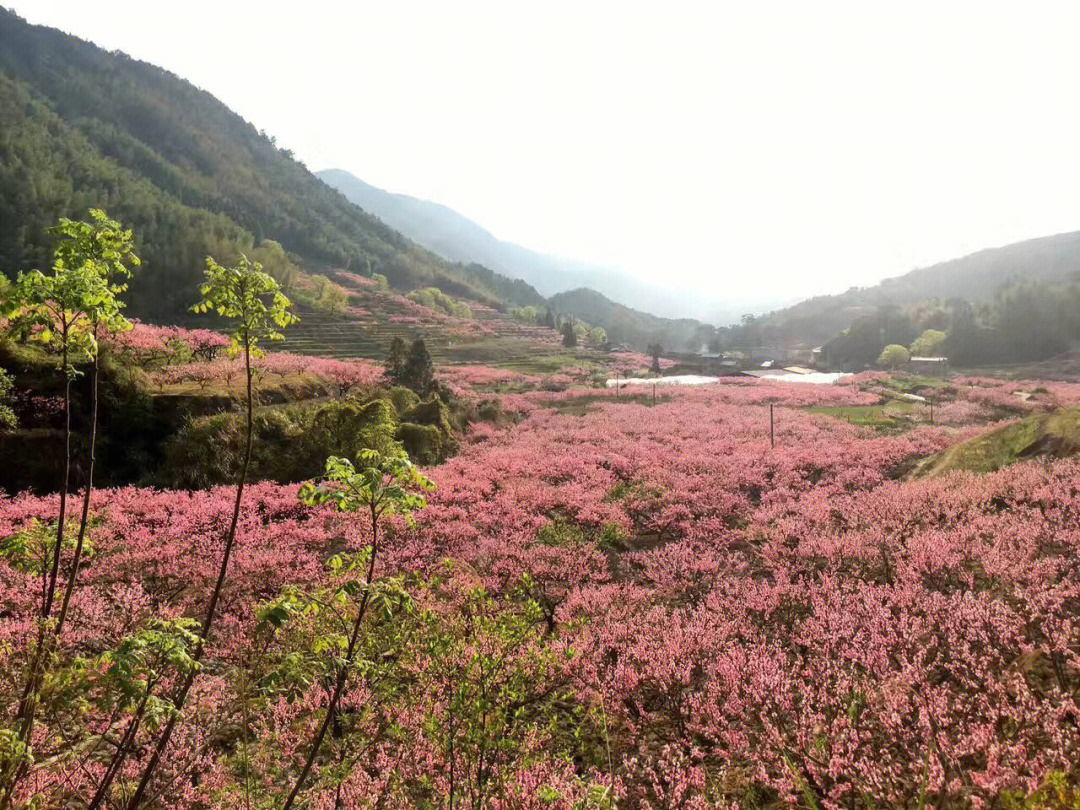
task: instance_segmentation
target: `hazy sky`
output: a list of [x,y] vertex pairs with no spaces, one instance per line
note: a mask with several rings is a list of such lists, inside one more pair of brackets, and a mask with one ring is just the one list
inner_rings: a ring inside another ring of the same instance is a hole
[[10,1],[23,16],[163,66],[210,92],[296,153],[312,170],[338,166],[375,185],[445,203],[500,236],[544,251],[615,265],[657,282],[743,299],[782,298],[841,290],[978,249],[1080,227],[1080,2],[721,3],[546,2],[199,2]]

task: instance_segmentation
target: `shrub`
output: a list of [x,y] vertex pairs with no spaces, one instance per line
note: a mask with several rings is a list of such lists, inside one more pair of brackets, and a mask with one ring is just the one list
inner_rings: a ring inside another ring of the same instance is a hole
[[451,433],[442,431],[438,426],[403,422],[396,433],[396,437],[408,454],[420,464],[426,466],[437,464],[454,453],[457,448],[457,442]]
[[390,400],[396,413],[401,416],[415,407],[420,404],[421,400],[419,396],[410,389],[404,386],[394,386],[389,393]]
[[[377,399],[365,404],[352,400],[327,402],[316,406],[287,406],[264,409],[255,414],[253,427],[256,440],[251,461],[251,479],[267,479],[285,483],[306,480],[320,473],[327,456],[357,459],[362,449],[373,449],[386,454],[401,449],[395,437],[399,422],[392,406],[387,400]],[[167,442],[161,483],[180,488],[202,488],[229,482],[235,475],[242,448],[242,419],[240,413],[230,412],[190,420]]]

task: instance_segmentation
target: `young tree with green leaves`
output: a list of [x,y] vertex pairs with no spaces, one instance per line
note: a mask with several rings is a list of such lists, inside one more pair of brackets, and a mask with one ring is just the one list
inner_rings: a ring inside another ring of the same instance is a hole
[[[166,721],[174,709],[172,702],[155,692],[159,684],[170,677],[185,677],[197,671],[199,665],[193,654],[200,646],[197,620],[178,618],[173,620],[151,619],[144,628],[124,639],[116,648],[105,653],[91,670],[101,673],[95,702],[115,716],[130,715],[89,806],[99,806],[104,799],[142,723],[148,721],[158,725]],[[103,734],[94,747],[105,739]]]
[[910,356],[907,348],[899,344],[890,344],[885,347],[878,358],[878,364],[890,369],[894,369],[908,362]]
[[[117,297],[127,289],[122,280],[130,275],[129,266],[137,266],[140,258],[134,253],[133,234],[98,209],[92,209],[90,222],[62,219],[52,232],[60,238],[51,275],[36,271],[19,275],[14,298],[21,310],[20,317],[27,324],[40,327],[37,338],[59,348],[64,379],[65,455],[57,533],[44,596],[38,642],[20,702],[17,716],[19,740],[28,748],[32,737],[38,694],[50,649],[62,633],[81,562],[89,516],[89,506],[92,493],[98,414],[99,340],[105,333],[129,330],[130,325],[121,313],[124,304]],[[71,382],[78,372],[74,363],[79,360],[91,362],[91,412],[81,517],[71,565],[56,621],[51,623],[63,547],[71,462]],[[30,760],[22,759],[13,769],[4,767],[5,781],[0,808],[8,807],[13,790],[26,772]]]
[[291,810],[314,764],[335,716],[354,664],[354,656],[372,591],[372,584],[379,547],[379,526],[382,518],[395,514],[410,516],[427,505],[421,491],[433,489],[433,483],[419,472],[404,453],[384,455],[374,450],[365,450],[359,455],[359,468],[348,459],[332,457],[327,460],[325,479],[319,484],[306,484],[300,491],[300,499],[309,506],[332,504],[337,510],[347,513],[364,513],[370,522],[371,542],[367,556],[367,569],[360,601],[342,662],[338,671],[325,715],[314,737],[304,764],[282,809]]
[[348,302],[348,295],[342,288],[336,285],[331,285],[326,288],[320,301],[328,309],[331,316],[335,315],[339,311],[345,308]]
[[[246,381],[246,425],[243,461],[238,474],[236,494],[229,528],[226,534],[218,576],[199,631],[199,643],[192,655],[196,663],[201,660],[225,582],[236,534],[245,485],[251,461],[254,399],[252,359],[261,356],[263,342],[283,339],[280,330],[296,322],[298,318],[290,312],[291,302],[282,293],[278,284],[260,265],[242,254],[234,266],[221,266],[211,257],[207,257],[206,281],[199,287],[203,299],[191,308],[198,313],[213,312],[234,324],[229,334],[232,341],[231,353],[242,355]],[[141,776],[137,787],[126,804],[127,810],[137,810],[167,746],[198,670],[193,668],[181,682],[173,699],[174,709]]]
[[570,758],[581,753],[573,730],[580,724],[568,675],[574,652],[555,643],[545,630],[545,611],[530,594],[535,586],[527,574],[511,599],[499,600],[482,587],[468,588],[458,596],[462,606],[451,615],[428,615],[420,643],[430,664],[421,675],[424,706],[430,717],[424,725],[428,742],[441,755],[446,776],[445,797],[447,807],[488,807],[505,797],[499,769],[508,763],[525,764],[534,756],[526,729],[543,729],[548,736],[543,747]]
[[926,329],[922,333],[910,346],[910,352],[912,356],[935,356],[944,344],[947,338],[946,333],[942,331],[933,329]]
[[118,297],[128,288],[123,280],[131,275],[128,265],[139,266],[140,260],[134,252],[133,233],[107,217],[102,210],[91,210],[94,223],[63,221],[59,229],[65,239],[57,249],[57,254],[71,264],[81,264],[90,272],[97,274],[104,282],[104,287],[94,299],[87,302],[86,318],[89,329],[87,338],[90,361],[91,410],[86,473],[80,522],[72,564],[57,621],[56,636],[62,631],[77,575],[89,517],[89,507],[93,486],[99,402],[98,387],[100,372],[100,341],[106,334],[127,331],[133,327],[121,313],[125,305]]

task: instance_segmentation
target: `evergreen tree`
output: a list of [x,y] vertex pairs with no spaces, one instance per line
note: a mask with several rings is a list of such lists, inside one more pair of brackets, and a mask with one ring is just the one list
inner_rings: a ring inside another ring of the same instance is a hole
[[648,345],[648,351],[652,358],[651,371],[656,374],[660,374],[661,370],[659,357],[663,350],[662,346],[658,343],[655,342]]
[[568,319],[563,323],[562,327],[563,345],[566,347],[577,347],[577,336],[572,321]]
[[385,375],[390,382],[395,385],[406,385],[406,374],[407,352],[404,340],[400,337],[394,337],[391,343],[389,353],[384,365]]
[[403,384],[422,396],[426,396],[435,389],[434,371],[432,361],[423,339],[418,338],[412,344],[405,364]]

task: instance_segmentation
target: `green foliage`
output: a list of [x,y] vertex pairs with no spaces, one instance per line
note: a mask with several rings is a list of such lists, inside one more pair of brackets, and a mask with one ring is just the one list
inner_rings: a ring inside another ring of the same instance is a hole
[[[348,677],[354,685],[360,681],[366,691],[364,703],[338,715],[321,760],[324,764],[313,778],[331,788],[348,773],[332,765],[348,753],[358,756],[383,735],[394,734],[394,724],[385,720],[409,689],[409,679],[404,669],[418,629],[418,608],[408,589],[410,577],[367,578],[373,553],[370,547],[358,553],[335,555],[328,560],[329,583],[314,589],[291,587],[257,609],[256,639],[263,651],[248,670],[237,669],[235,675],[247,700],[253,700],[259,713],[276,701],[299,699],[315,683],[330,691],[339,678]],[[295,777],[277,749],[249,752],[241,746],[233,763],[240,777],[255,775],[266,782],[286,782]],[[350,651],[349,625],[360,630]],[[296,730],[308,735],[307,717]]]
[[1061,771],[1053,771],[1047,775],[1042,786],[1034,792],[1026,795],[1020,791],[1004,791],[1000,798],[1002,810],[1080,810],[1080,787],[1075,780]]
[[824,414],[860,426],[873,428],[880,433],[898,433],[916,426],[915,417],[924,415],[925,406],[913,403],[893,400],[881,405],[849,406],[824,406],[808,408],[808,412]]
[[660,374],[661,370],[660,361],[660,356],[663,352],[662,346],[658,343],[654,343],[650,343],[647,350],[652,359],[650,371],[655,374]]
[[431,392],[435,386],[433,363],[427,350],[425,342],[421,339],[416,339],[410,348],[405,368],[406,384],[415,391],[422,396]]
[[419,463],[426,466],[438,464],[443,460],[453,454],[456,444],[452,439],[448,441],[446,434],[434,426],[403,422],[397,431],[396,437],[406,452]]
[[913,471],[913,476],[932,475],[945,475],[956,470],[963,470],[980,473],[997,470],[1022,460],[1034,458],[1064,458],[1080,454],[1080,408],[1073,407],[1060,409],[1050,414],[1037,414],[1004,425],[953,445],[941,452],[923,460]]
[[604,329],[606,338],[609,342],[626,344],[642,350],[651,342],[658,342],[672,349],[696,352],[716,338],[717,330],[711,325],[691,319],[670,319],[635,310],[612,301],[594,290],[583,288],[556,294],[549,299],[549,309],[567,313],[587,324]]
[[31,26],[11,12],[0,10],[0,118],[4,123],[0,171],[0,266],[14,272],[44,265],[49,250],[46,228],[60,215],[81,216],[89,207],[106,206],[136,227],[148,269],[133,281],[133,307],[142,316],[173,317],[183,309],[185,292],[196,280],[195,264],[205,255],[234,255],[270,239],[316,266],[372,265],[399,287],[436,286],[445,291],[494,304],[521,284],[479,267],[455,265],[417,246],[328,187],[284,150],[210,95],[167,71],[46,28]]
[[477,408],[477,418],[481,421],[497,424],[502,420],[504,414],[502,409],[501,400],[495,398],[493,399],[485,399],[480,402]]
[[[0,539],[0,557],[17,570],[27,573],[44,576],[55,549],[57,529],[56,522],[43,522],[33,518],[20,530]],[[65,525],[64,548],[68,552],[74,547],[76,526]],[[83,554],[90,558],[94,555],[92,543],[84,541]]]
[[400,336],[395,336],[392,340],[384,367],[385,377],[396,386],[406,387],[406,367],[408,359],[407,350],[405,342]]
[[11,377],[6,370],[0,368],[0,434],[5,430],[14,429],[17,425],[17,420],[16,415],[10,404],[13,398],[14,392],[14,383]]
[[567,320],[563,324],[561,329],[563,342],[563,345],[568,348],[577,347],[578,339],[577,333],[571,320]]
[[890,344],[883,349],[877,360],[878,364],[887,368],[894,369],[908,362],[909,356],[909,352],[903,345],[895,344]]
[[157,726],[175,710],[171,700],[154,694],[154,688],[169,678],[198,671],[199,665],[193,655],[199,644],[198,621],[187,618],[166,619],[150,618],[144,628],[122,640],[116,648],[101,655],[92,669],[103,672],[99,702],[108,710],[139,710],[152,726]]
[[935,356],[943,346],[947,338],[946,332],[934,329],[927,329],[910,345],[910,353],[914,356]]
[[425,614],[421,643],[431,664],[422,672],[426,694],[430,696],[424,707],[430,714],[426,727],[427,742],[441,752],[447,763],[454,762],[455,781],[448,788],[460,800],[470,796],[477,806],[487,806],[487,796],[499,794],[495,763],[514,763],[515,767],[526,768],[538,752],[531,748],[526,729],[540,729],[545,736],[544,753],[571,757],[579,754],[578,732],[583,716],[573,696],[566,670],[575,653],[552,642],[541,606],[527,595],[532,585],[527,575],[514,602],[501,602],[479,587],[456,596],[464,602],[452,615]]
[[590,344],[594,346],[601,346],[607,342],[607,334],[604,328],[596,326],[588,330],[587,334],[587,338]]
[[297,322],[298,318],[289,311],[291,303],[281,291],[278,283],[264,271],[261,264],[250,262],[246,255],[241,254],[236,265],[221,266],[211,257],[206,258],[206,280],[199,288],[203,299],[190,308],[197,313],[215,312],[219,316],[234,322],[230,335],[235,349],[259,356],[261,342],[281,340],[284,336],[277,330]]
[[419,405],[421,401],[419,396],[409,388],[402,386],[394,386],[391,390],[389,396],[394,409],[398,416],[402,416],[407,412]]
[[409,515],[426,506],[426,500],[420,492],[433,489],[435,484],[420,473],[404,453],[384,454],[372,448],[360,452],[356,465],[348,458],[331,457],[327,460],[324,478],[319,484],[305,483],[300,492],[300,500],[310,506],[331,503],[341,512],[370,511],[374,518],[395,514]]
[[[323,469],[325,459],[331,455],[357,459],[364,448],[373,448],[386,455],[400,452],[401,446],[395,437],[398,427],[397,415],[389,402],[380,398],[367,403],[349,399],[312,405],[293,405],[260,409],[254,414],[251,476],[255,479],[269,479],[285,483],[302,481],[317,476]],[[226,483],[234,479],[242,457],[244,428],[242,415],[234,411],[189,419],[165,444],[160,476],[154,483],[179,488],[202,488]]]
[[423,339],[415,339],[407,353],[404,353],[404,342],[399,338],[395,338],[391,345],[390,353],[385,368],[386,377],[396,386],[405,386],[421,396],[425,396],[435,390],[434,366]]
[[396,436],[408,454],[418,462],[425,465],[439,464],[458,450],[458,444],[451,422],[450,409],[436,397],[432,395],[428,400],[419,403],[402,415],[402,422]]
[[40,330],[28,332],[32,338],[48,346],[55,346],[68,360],[67,373],[73,373],[73,362],[97,357],[99,329],[118,331],[129,329],[130,325],[121,313],[124,304],[116,297],[127,288],[121,280],[131,274],[128,265],[137,266],[140,262],[133,249],[133,234],[108,217],[103,211],[95,209],[91,213],[92,223],[63,219],[51,232],[60,238],[54,253],[53,267],[49,275],[37,270],[19,274],[13,293],[17,328],[24,331],[35,326]]
[[459,318],[472,318],[472,311],[469,306],[448,296],[440,289],[433,287],[419,289],[408,294],[408,298],[425,307]]

